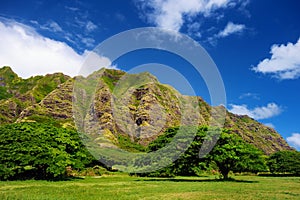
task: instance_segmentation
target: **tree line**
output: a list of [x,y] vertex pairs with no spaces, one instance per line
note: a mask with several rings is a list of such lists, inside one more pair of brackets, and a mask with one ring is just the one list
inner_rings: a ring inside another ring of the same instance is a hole
[[[101,164],[91,155],[83,144],[79,135],[76,131],[54,126],[53,124],[29,122],[0,126],[0,180],[33,179],[44,179],[48,180],[61,179],[71,176],[68,172],[69,169],[81,170]],[[252,145],[247,143],[238,135],[226,129],[222,129],[216,144],[209,154],[202,158],[199,158],[199,150],[204,140],[210,139],[209,132],[214,129],[206,126],[198,127],[194,138],[189,146],[179,158],[171,164],[155,172],[136,174],[140,176],[193,176],[198,175],[206,171],[218,171],[223,179],[228,179],[229,172],[250,172],[254,173],[263,172],[300,174],[300,152],[294,151],[285,151],[277,152],[269,156],[264,155],[263,152]],[[170,148],[180,148],[180,144],[184,144],[186,141],[184,135],[177,134],[180,127],[168,128],[165,133],[149,144],[146,150],[149,154],[163,148],[175,139],[179,141],[179,146]],[[146,160],[142,157],[131,162],[133,167],[145,167]]]

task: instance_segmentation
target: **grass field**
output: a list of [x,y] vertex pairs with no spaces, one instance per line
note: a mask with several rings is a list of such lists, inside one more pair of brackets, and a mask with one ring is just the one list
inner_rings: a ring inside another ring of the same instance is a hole
[[60,199],[126,199],[130,200],[135,199],[157,199],[161,200],[166,199],[237,199],[241,200],[248,199],[300,199],[300,177],[268,177],[246,176],[236,176],[234,181],[225,182],[216,180],[214,176],[208,177],[180,177],[168,179],[154,178],[145,178],[131,177],[124,175],[116,175],[112,176],[104,176],[93,178],[76,179],[68,181],[53,182],[29,180],[31,181],[14,181],[0,182],[0,200],[11,199],[49,199],[53,200]]

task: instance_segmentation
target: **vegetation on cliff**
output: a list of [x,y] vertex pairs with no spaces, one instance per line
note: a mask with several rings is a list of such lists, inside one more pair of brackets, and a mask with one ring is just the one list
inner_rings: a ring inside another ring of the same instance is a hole
[[[199,159],[198,153],[208,129],[213,128],[208,126],[216,122],[213,113],[226,109],[222,107],[212,107],[200,97],[183,96],[171,86],[162,84],[150,73],[128,74],[122,71],[109,69],[102,69],[92,74],[88,77],[79,77],[71,78],[60,73],[51,74],[23,79],[13,72],[10,67],[2,67],[0,71],[0,114],[1,156],[2,162],[0,176],[4,179],[26,175],[33,176],[41,172],[47,177],[59,177],[66,173],[65,168],[69,166],[77,168],[86,164],[83,157],[87,155],[86,150],[79,141],[78,130],[86,133],[93,143],[112,151],[117,148],[132,152],[151,152],[160,149],[173,140],[176,133],[176,127],[192,125],[199,128],[194,140],[188,141],[184,138],[176,137],[183,143],[192,142],[183,155],[170,166],[160,170],[155,174],[195,175],[204,170],[219,170],[226,179],[229,171],[249,171],[254,172],[266,170],[261,151],[266,155],[273,154],[268,163],[269,168],[275,172],[279,171],[277,163],[281,156],[273,153],[281,151],[293,152],[293,150],[275,130],[262,124],[247,116],[236,115],[226,111],[225,125],[220,138],[209,157]],[[135,160],[134,165],[143,164],[144,161]],[[113,163],[114,157],[107,158]],[[173,147],[178,149],[183,148],[179,146]],[[37,157],[43,154],[44,158]],[[116,159],[120,154],[116,154]],[[251,163],[252,159],[256,163]]]

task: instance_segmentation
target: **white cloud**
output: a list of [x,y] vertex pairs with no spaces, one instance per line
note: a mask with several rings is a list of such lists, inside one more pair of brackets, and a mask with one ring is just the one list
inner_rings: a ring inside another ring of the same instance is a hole
[[66,9],[74,12],[81,10],[79,8],[73,7],[65,6]]
[[218,41],[218,39],[227,37],[233,34],[239,34],[243,32],[246,28],[247,27],[243,24],[235,24],[232,22],[228,22],[228,23],[224,29],[218,33],[213,35],[213,36],[207,38],[207,43],[208,41],[211,45],[216,46]]
[[[49,31],[57,33],[58,32],[62,33],[64,32],[60,25],[56,22],[52,20],[50,20],[46,23],[42,25],[37,21],[35,20],[30,20],[30,23],[36,27],[40,28],[40,29]],[[4,20],[4,21],[8,21],[8,20],[4,18],[0,18]]]
[[[63,32],[62,28],[60,27],[58,23],[53,21],[50,21],[45,24],[39,27],[42,29],[47,30],[53,32]],[[32,22],[36,22],[37,23],[36,21],[32,21]]]
[[84,15],[79,15],[74,18],[74,23],[72,24],[71,25],[78,28],[83,29],[86,33],[87,34],[91,32],[96,30],[99,27],[96,24],[89,20],[87,20],[88,16]]
[[258,94],[249,92],[247,93],[243,93],[243,94],[239,96],[239,99],[251,98],[257,100],[261,99],[260,98]]
[[[49,73],[60,72],[73,76],[77,74],[85,59],[91,52],[86,50],[83,54],[79,54],[73,49],[65,43],[44,37],[36,32],[33,28],[14,21],[0,21],[0,36],[1,40],[0,53],[0,66],[11,66],[14,71],[19,75],[25,78],[35,75],[41,75]],[[109,59],[104,57],[100,57],[96,54],[92,56],[99,58],[94,59],[99,67],[105,66],[109,66],[111,63]]]
[[83,43],[88,47],[94,47],[95,40],[91,38],[81,38],[81,42]]
[[242,115],[248,115],[248,116],[257,120],[261,119],[265,119],[273,117],[279,115],[281,112],[282,114],[282,108],[277,105],[278,104],[272,103],[270,103],[266,105],[268,106],[257,107],[253,109],[250,109],[246,106],[248,105],[237,105],[231,104],[231,109],[229,109],[229,111],[235,114]]
[[276,78],[283,80],[286,79],[295,79],[300,77],[300,37],[299,39],[295,44],[289,43],[286,45],[283,44],[279,45],[273,45],[270,52],[271,54],[271,58],[267,58],[260,62],[257,66],[252,68],[255,72],[259,72],[265,74],[269,74]]
[[275,126],[271,123],[265,123],[264,125],[269,127],[275,129]]
[[89,32],[91,32],[97,29],[99,27],[93,23],[94,22],[88,21],[86,24],[86,30]]
[[192,18],[200,14],[201,14],[205,17],[209,16],[212,12],[218,9],[227,7],[232,0],[138,0],[141,10],[145,13],[146,17],[149,22],[154,24],[159,27],[168,29],[176,31],[179,31],[187,19]]
[[224,29],[225,30],[220,31],[217,36],[217,37],[221,37],[221,38],[229,36],[229,35],[244,32],[242,31],[246,28],[245,25],[241,24],[235,24],[231,22],[228,22],[228,23]]
[[201,24],[198,22],[193,22],[195,23],[191,23],[187,25],[187,29],[188,29],[187,31],[189,35],[193,35],[199,38],[201,38],[202,35],[201,34],[199,31]]
[[85,58],[83,63],[81,63],[82,65],[79,73],[78,74],[80,75],[87,76],[98,70],[103,67],[116,69],[118,67],[114,66],[111,66],[111,62],[108,58],[104,57],[100,57],[97,53],[90,51],[86,51],[84,55]]
[[300,133],[293,133],[292,136],[288,137],[287,138],[287,142],[292,146],[296,148],[300,148]]

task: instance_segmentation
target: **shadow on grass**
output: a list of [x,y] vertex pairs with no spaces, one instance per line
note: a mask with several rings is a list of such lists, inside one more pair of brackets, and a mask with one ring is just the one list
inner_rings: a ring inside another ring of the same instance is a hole
[[268,177],[300,177],[300,174],[260,174],[257,176]]
[[238,180],[231,178],[225,180],[223,179],[185,179],[167,178],[151,178],[147,179],[139,179],[134,181],[159,181],[176,182],[232,182],[249,183],[258,183],[258,181],[240,180]]
[[[81,177],[72,177],[56,178],[44,178],[28,177],[21,177],[23,178],[18,177],[18,178],[9,179],[5,180],[6,181],[30,181],[32,180],[37,181],[41,181],[56,182],[71,181],[78,180],[82,180],[85,178]],[[5,181],[3,180],[0,180],[0,181]]]
[[71,181],[79,180],[83,180],[85,178],[81,177],[72,176],[70,177],[66,177],[60,178],[54,179],[56,178],[47,180],[45,181],[56,182]]

